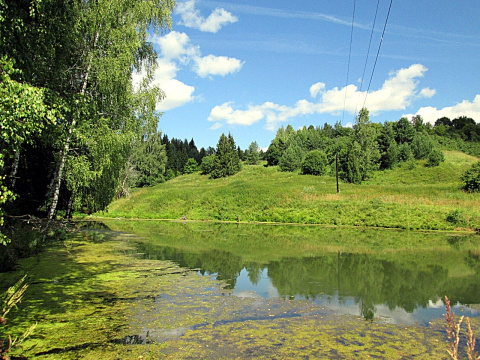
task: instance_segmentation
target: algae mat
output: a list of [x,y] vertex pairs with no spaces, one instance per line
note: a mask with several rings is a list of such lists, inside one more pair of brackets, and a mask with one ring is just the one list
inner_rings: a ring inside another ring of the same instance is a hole
[[446,358],[446,335],[440,322],[427,327],[403,327],[384,323],[380,319],[370,323],[358,317],[337,315],[307,301],[291,301],[280,299],[239,298],[232,295],[223,282],[202,276],[168,261],[146,260],[136,252],[134,237],[127,234],[104,231],[76,234],[63,243],[47,250],[39,256],[22,261],[17,273],[1,274],[1,285],[3,289],[26,273],[30,285],[22,303],[8,318],[6,333],[17,335],[33,323],[38,322],[37,330],[23,344],[23,348],[15,349],[14,355],[42,359],[246,359],[254,358],[275,359],[349,359],[354,358],[419,359]]

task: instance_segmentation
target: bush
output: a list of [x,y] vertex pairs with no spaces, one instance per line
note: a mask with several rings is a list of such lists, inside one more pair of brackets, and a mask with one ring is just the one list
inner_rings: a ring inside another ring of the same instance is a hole
[[321,175],[325,174],[326,170],[327,163],[328,163],[326,154],[322,151],[314,150],[307,153],[301,164],[302,173],[305,174],[317,175]]
[[475,164],[474,164],[471,169],[467,170],[462,176],[461,179],[463,182],[463,187],[462,185],[463,190],[470,192],[480,192],[480,162],[479,162]]
[[302,161],[303,155],[301,148],[294,144],[289,145],[280,159],[279,164],[281,171],[288,171],[292,172],[296,170],[300,167]]
[[213,167],[215,160],[215,155],[210,155],[205,157],[204,157],[200,166],[201,174],[203,175],[207,175],[211,173],[213,169]]
[[186,163],[184,167],[184,174],[191,174],[197,171],[198,169],[198,165],[195,159],[191,158],[189,158]]
[[441,162],[443,162],[445,159],[443,154],[442,151],[441,151],[437,149],[433,149],[430,153],[428,157],[428,160],[426,164],[427,167],[432,167],[439,166]]

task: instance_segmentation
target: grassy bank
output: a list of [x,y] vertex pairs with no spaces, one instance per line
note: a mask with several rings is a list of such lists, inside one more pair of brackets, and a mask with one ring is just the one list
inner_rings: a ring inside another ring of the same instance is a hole
[[151,219],[178,219],[184,216],[190,220],[236,221],[237,217],[243,222],[269,222],[353,226],[360,226],[428,230],[470,230],[480,228],[480,194],[469,194],[460,190],[460,175],[479,159],[460,152],[445,152],[445,162],[434,168],[426,168],[423,162],[418,162],[414,169],[400,168],[377,173],[368,181],[360,185],[340,183],[341,192],[337,195],[335,177],[325,176],[321,177],[280,172],[277,167],[247,166],[239,173],[231,177],[213,180],[198,173],[179,177],[155,187],[138,189],[128,198],[113,202],[107,211],[97,215],[112,217]]

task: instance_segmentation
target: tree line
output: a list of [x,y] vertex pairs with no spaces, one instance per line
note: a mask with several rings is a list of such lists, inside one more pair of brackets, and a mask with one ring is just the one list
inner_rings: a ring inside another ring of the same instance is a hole
[[370,122],[368,109],[362,109],[359,114],[353,127],[343,127],[339,122],[333,126],[326,123],[323,127],[304,127],[295,131],[291,125],[279,128],[266,153],[266,159],[269,166],[278,166],[283,171],[300,171],[304,174],[320,175],[338,172],[341,179],[348,182],[358,184],[370,177],[373,171],[391,169],[403,163],[410,168],[414,168],[417,160],[426,159],[426,166],[438,166],[444,159],[442,149],[462,150],[476,156],[480,156],[480,146],[478,135],[480,135],[480,124],[476,124],[474,120],[466,117],[461,117],[451,121],[446,118],[439,119],[433,127],[430,123],[425,123],[419,114],[410,119],[402,118],[397,121],[386,121],[382,124]]

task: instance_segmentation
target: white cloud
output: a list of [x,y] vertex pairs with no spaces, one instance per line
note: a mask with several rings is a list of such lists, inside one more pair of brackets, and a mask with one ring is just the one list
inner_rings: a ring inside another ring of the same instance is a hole
[[204,32],[209,32],[216,33],[225,25],[238,21],[238,18],[222,8],[217,8],[206,18],[200,15],[199,10],[195,8],[195,0],[189,0],[189,1],[178,3],[175,11],[181,16],[181,20],[180,24],[190,28],[194,28]]
[[[212,75],[219,75],[224,76],[240,70],[243,64],[240,60],[223,56],[209,55],[202,57],[201,52],[199,47],[192,44],[187,34],[173,31],[161,37],[155,35],[151,41],[159,46],[161,56],[157,61],[158,65],[153,74],[152,85],[160,87],[164,92],[166,96],[162,101],[157,104],[157,111],[167,111],[184,105],[194,100],[199,97],[194,96],[195,87],[186,84],[176,79],[177,74],[181,67],[190,66],[191,70],[196,72],[199,76],[204,77]],[[137,88],[146,75],[144,71],[132,74],[132,82],[135,88]]]
[[222,127],[224,125],[221,123],[216,123],[209,128],[212,130],[216,130]]
[[[434,124],[436,120],[442,117],[447,117],[451,119],[454,119],[461,116],[465,116],[469,117],[473,119],[478,123],[480,123],[480,94],[477,94],[472,102],[465,100],[453,106],[445,107],[441,109],[437,109],[436,107],[423,107],[418,110],[415,115],[421,115],[425,122],[429,123]],[[405,117],[410,118],[415,114],[406,114]]]
[[160,46],[160,52],[163,58],[169,60],[176,59],[183,60],[190,57],[197,56],[199,52],[199,48],[194,46],[190,43],[190,39],[187,34],[175,31],[171,31],[171,32],[163,36],[154,36],[152,40],[155,43]]
[[256,106],[250,107],[246,110],[235,110],[231,107],[231,103],[227,102],[219,106],[215,106],[211,111],[208,121],[220,123],[222,120],[229,124],[247,125],[251,125],[257,122],[263,118],[264,114],[261,107]]
[[[266,122],[266,129],[275,130],[279,123],[285,122],[292,118],[303,115],[327,113],[336,115],[346,111],[353,114],[363,106],[366,92],[359,91],[356,85],[351,84],[343,88],[335,87],[327,91],[325,83],[318,82],[310,87],[310,95],[314,98],[319,97],[318,102],[311,102],[307,100],[299,100],[293,107],[267,102],[262,105],[250,105],[247,110],[234,110],[231,103],[226,103],[213,109],[208,120],[217,122],[224,121],[230,124],[251,125],[265,118]],[[425,88],[418,91],[418,78],[423,76],[428,69],[420,64],[415,64],[391,73],[380,89],[369,92],[365,105],[373,116],[383,111],[406,109],[412,101],[421,97],[430,97],[435,94],[435,90]]]
[[194,60],[196,64],[194,68],[197,74],[201,77],[206,77],[210,75],[219,75],[223,76],[239,71],[243,65],[243,62],[235,58],[220,56],[209,55],[204,57],[196,57]]
[[421,90],[420,95],[422,97],[429,98],[433,97],[436,93],[436,91],[435,89],[425,88]]
[[316,98],[316,97],[321,91],[325,89],[326,85],[326,84],[319,82],[310,87],[310,94],[312,98]]

